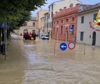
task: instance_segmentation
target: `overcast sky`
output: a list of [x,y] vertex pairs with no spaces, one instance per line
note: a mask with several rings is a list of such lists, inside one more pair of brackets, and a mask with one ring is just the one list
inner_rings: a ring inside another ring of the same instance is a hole
[[[100,2],[100,0],[78,0],[82,2],[82,4],[95,4]],[[47,4],[45,4],[45,5],[41,7],[43,9],[48,10],[48,5],[49,5],[54,2],[56,1],[60,1],[58,0],[47,0]],[[35,17],[36,17],[37,12],[41,9],[39,8],[35,11],[32,11],[32,16]]]

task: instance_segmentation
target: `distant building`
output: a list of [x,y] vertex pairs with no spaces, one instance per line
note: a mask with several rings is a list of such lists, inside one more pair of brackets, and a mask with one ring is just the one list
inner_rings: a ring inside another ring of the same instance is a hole
[[41,20],[41,29],[40,34],[43,34],[44,32],[44,17],[42,17]]
[[54,2],[48,6],[49,10],[48,17],[48,29],[51,33],[52,31],[52,25],[53,27],[52,21],[53,15],[57,12],[59,12],[59,9],[63,9],[65,7],[69,7],[72,2],[74,7],[77,3],[80,3],[80,1],[76,0],[60,0],[55,2]]
[[37,26],[39,29],[41,33],[43,25],[41,19],[42,18],[43,18],[45,13],[49,12],[47,11],[49,10],[40,10],[37,14],[37,19],[38,23],[36,24],[39,26]]
[[48,26],[48,12],[44,14],[44,27],[45,33],[49,33],[50,32]]
[[38,31],[39,29],[37,27],[37,18],[36,17],[32,17],[30,20],[25,22],[24,25],[19,28],[18,33],[18,34],[23,36],[24,32],[32,33],[34,30],[35,32],[38,36]]
[[79,43],[83,43],[92,45],[93,41],[94,42],[96,46],[100,46],[100,27],[95,27],[94,20],[96,20],[99,25],[100,23],[100,11],[99,14],[99,18],[98,19],[96,18],[98,14],[98,12],[100,8],[100,3],[93,5],[89,7],[81,8],[80,12],[78,14],[77,31],[77,42]]

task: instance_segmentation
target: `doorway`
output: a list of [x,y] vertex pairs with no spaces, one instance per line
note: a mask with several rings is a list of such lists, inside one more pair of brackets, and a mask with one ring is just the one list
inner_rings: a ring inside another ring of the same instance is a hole
[[68,28],[66,28],[66,41],[68,41]]
[[92,46],[95,46],[96,42],[96,34],[95,30],[92,34]]

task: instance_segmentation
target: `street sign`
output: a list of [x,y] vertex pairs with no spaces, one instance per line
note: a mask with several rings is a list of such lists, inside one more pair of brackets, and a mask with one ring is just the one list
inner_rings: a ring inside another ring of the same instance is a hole
[[70,31],[71,33],[74,29],[74,25],[71,25],[70,27]]
[[1,22],[0,23],[0,28],[9,28],[10,26],[10,22],[5,23]]
[[69,26],[69,24],[67,24],[64,26]]
[[67,44],[63,42],[63,43],[60,44],[60,48],[63,52],[64,51],[68,48]]
[[55,26],[58,28],[60,26]]
[[74,42],[70,42],[68,45],[68,47],[71,51],[72,50],[75,48],[75,43]]
[[7,26],[3,23],[2,22],[1,28],[5,28]]

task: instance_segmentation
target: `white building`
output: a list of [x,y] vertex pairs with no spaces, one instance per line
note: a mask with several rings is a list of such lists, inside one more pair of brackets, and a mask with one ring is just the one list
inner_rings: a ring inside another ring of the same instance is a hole
[[48,6],[49,10],[49,14],[48,18],[49,16],[48,21],[48,27],[49,33],[51,33],[52,27],[52,22],[53,14],[54,14],[58,11],[60,10],[58,9],[63,9],[65,7],[69,7],[72,2],[74,7],[77,3],[80,3],[80,1],[76,0],[60,0],[55,2],[54,2]]
[[[100,8],[100,3],[93,5],[84,9],[80,11],[78,15],[77,30],[77,42],[79,43],[83,43],[90,44],[90,46],[93,42],[94,41],[96,46],[100,46],[100,27],[94,27],[95,26],[94,21],[95,20],[96,20],[97,15],[98,11]],[[94,30],[92,29],[94,28]]]

